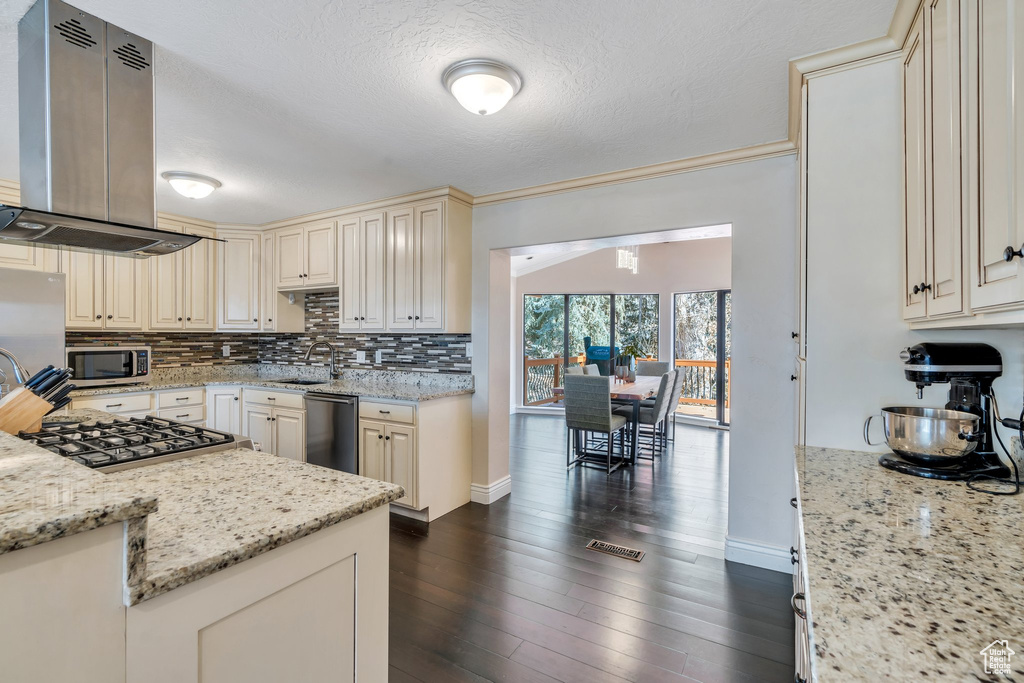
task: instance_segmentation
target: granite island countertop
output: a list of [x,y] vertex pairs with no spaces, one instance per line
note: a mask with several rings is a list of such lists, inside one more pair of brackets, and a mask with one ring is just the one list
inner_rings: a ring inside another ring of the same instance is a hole
[[[115,523],[126,523],[126,604],[133,605],[400,498],[405,493],[400,486],[245,449],[229,450],[106,474],[85,467],[5,433],[0,433],[0,554]],[[53,420],[93,420],[115,417],[99,411],[72,410],[54,413]]]
[[374,371],[344,371],[341,379],[325,380],[320,383],[304,385],[284,383],[279,380],[289,377],[301,376],[297,369],[283,369],[279,366],[268,366],[277,372],[270,374],[253,370],[236,372],[228,376],[213,371],[208,375],[188,373],[177,376],[172,372],[166,372],[151,382],[133,385],[82,388],[72,392],[71,397],[79,397],[211,386],[243,386],[306,393],[311,392],[358,396],[367,399],[422,401],[474,393],[474,384],[472,375],[443,375],[435,373],[421,373]]
[[[814,671],[819,682],[898,680],[979,680],[1024,681],[1024,541],[1024,496],[991,496],[968,490],[963,483],[923,479],[887,470],[877,464],[877,453],[807,447],[796,450],[796,468],[805,553],[808,605],[813,623],[811,638]],[[981,650],[999,638],[1018,651],[1011,676],[986,676]]]

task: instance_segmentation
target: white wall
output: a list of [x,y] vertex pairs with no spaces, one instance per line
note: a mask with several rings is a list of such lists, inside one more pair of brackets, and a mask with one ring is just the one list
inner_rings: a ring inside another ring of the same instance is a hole
[[513,278],[512,379],[514,405],[522,402],[523,318],[523,295],[552,293],[607,294],[612,293],[659,294],[659,359],[668,361],[673,359],[673,293],[731,288],[731,237],[711,239],[689,240],[639,246],[640,271],[634,275],[630,270],[614,268],[615,248],[602,249]]
[[917,401],[915,387],[904,378],[899,350],[922,341],[979,341],[993,345],[1003,354],[1004,374],[994,385],[1004,415],[1020,411],[1024,371],[1024,337],[1019,330],[974,330],[911,332],[903,321],[900,306],[901,276],[901,192],[902,157],[900,125],[900,60],[894,59],[811,79],[809,87],[808,196],[807,381],[806,442],[811,445],[869,451],[861,436],[864,418],[887,405],[939,406],[945,403],[948,384],[928,387],[923,401]]
[[653,231],[731,223],[733,227],[732,289],[733,293],[733,368],[729,519],[729,538],[748,541],[775,550],[783,559],[791,542],[791,508],[793,455],[794,387],[790,379],[794,349],[790,336],[795,324],[795,290],[797,214],[797,163],[794,154],[664,177],[473,208],[473,333],[477,390],[474,396],[474,483],[484,487],[508,475],[508,438],[509,386],[491,381],[491,355],[497,355],[507,378],[510,354],[509,309],[493,310],[494,305],[510,306],[507,290],[499,298],[490,293],[508,287],[510,272],[507,264],[493,264],[490,250]]

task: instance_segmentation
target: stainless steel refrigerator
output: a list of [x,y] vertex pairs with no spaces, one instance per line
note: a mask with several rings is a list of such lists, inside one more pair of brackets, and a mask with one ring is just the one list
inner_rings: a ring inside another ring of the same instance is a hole
[[[15,355],[30,375],[51,364],[58,368],[64,366],[65,346],[65,274],[47,273],[16,269],[0,268],[0,345]],[[0,356],[0,369],[7,377],[6,383],[16,384],[13,371],[6,359]]]

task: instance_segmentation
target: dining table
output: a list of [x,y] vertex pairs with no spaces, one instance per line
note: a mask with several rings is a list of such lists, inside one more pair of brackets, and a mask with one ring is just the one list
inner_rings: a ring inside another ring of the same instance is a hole
[[[637,428],[641,401],[654,397],[660,387],[662,376],[636,376],[632,381],[628,380],[623,381],[613,376],[608,377],[610,397],[612,402],[632,406],[633,413],[632,418],[631,456],[630,464],[635,464],[638,447],[639,428]],[[555,387],[553,393],[557,396],[564,394],[564,387]]]

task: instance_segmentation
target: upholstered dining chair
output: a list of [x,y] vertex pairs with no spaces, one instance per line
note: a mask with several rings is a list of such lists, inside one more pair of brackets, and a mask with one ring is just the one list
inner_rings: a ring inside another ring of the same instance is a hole
[[566,375],[585,375],[583,367],[579,365],[574,364],[566,367],[564,373]]
[[657,361],[637,361],[635,372],[637,376],[660,376],[670,371],[670,363]]
[[[627,460],[625,449],[625,433],[629,423],[628,418],[613,414],[612,410],[608,379],[599,375],[565,375],[564,380],[564,398],[566,424],[568,432],[567,443],[567,469],[582,464],[600,464],[598,458],[604,455],[606,472],[610,474]],[[606,436],[606,447],[603,453],[588,449],[588,436],[593,434]],[[619,461],[613,468],[614,442],[616,433],[619,438]]]
[[[648,459],[652,460],[665,446],[664,429],[669,412],[673,405],[673,388],[676,381],[675,372],[666,372],[662,376],[658,391],[652,403],[647,404],[641,403],[639,411],[637,430],[643,425],[649,429],[639,431],[639,436],[650,436],[650,457],[642,456],[642,449],[636,454],[638,458]],[[633,413],[633,406],[623,406],[612,412],[616,415],[632,419]]]
[[600,376],[600,369],[599,365],[595,364],[591,364],[583,366],[583,374],[590,376]]

